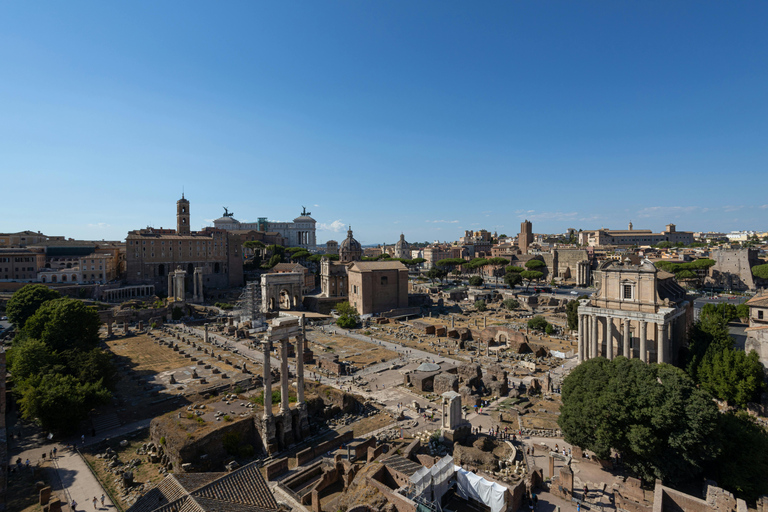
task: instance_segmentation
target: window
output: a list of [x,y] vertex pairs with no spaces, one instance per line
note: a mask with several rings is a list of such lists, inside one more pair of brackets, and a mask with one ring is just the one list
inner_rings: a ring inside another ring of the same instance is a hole
[[387,285],[388,281],[388,277],[386,276],[382,276],[381,279],[381,285],[383,286]]
[[757,318],[759,319],[763,319],[764,317],[764,311],[762,310],[758,310],[757,314]]
[[632,299],[632,285],[626,284],[624,285],[623,286],[623,298],[626,299]]

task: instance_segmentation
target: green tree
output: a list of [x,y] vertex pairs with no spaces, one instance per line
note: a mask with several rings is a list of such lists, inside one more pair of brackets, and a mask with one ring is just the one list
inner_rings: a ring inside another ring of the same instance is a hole
[[23,329],[24,334],[30,338],[38,339],[56,351],[61,351],[71,349],[86,350],[96,347],[99,342],[99,329],[101,322],[96,311],[85,306],[83,302],[75,299],[61,298],[45,302],[27,321]]
[[[521,278],[527,281],[526,286],[526,290],[527,292],[531,283],[540,279],[545,275],[542,272],[533,270],[527,270],[520,273]],[[534,260],[537,261],[539,260]]]
[[63,365],[59,360],[58,355],[45,343],[36,339],[26,338],[15,343],[8,353],[8,368],[16,381],[23,380],[31,376],[45,374],[51,372],[61,372],[65,369]]
[[113,362],[111,354],[99,348],[94,348],[87,351],[66,351],[62,354],[65,359],[70,373],[76,377],[80,382],[89,383],[96,383],[100,382],[109,390],[113,391],[119,379],[116,367]]
[[291,254],[290,259],[295,261],[296,260],[300,260],[305,259],[311,256],[311,254],[309,251],[302,249],[302,250],[294,252]]
[[759,402],[760,395],[764,388],[764,380],[765,370],[756,352],[752,351],[748,354],[741,350],[736,350],[729,347],[723,348],[715,344],[711,344],[697,370],[697,379],[701,386],[717,398],[725,401],[730,405],[745,409],[748,402]]
[[487,259],[487,262],[489,265],[498,266],[506,265],[510,262],[506,258],[500,257],[495,257]]
[[514,272],[507,272],[504,277],[504,282],[511,288],[522,282],[522,278],[520,273]]
[[42,304],[48,301],[60,298],[61,294],[57,291],[40,284],[26,285],[16,291],[6,305],[6,313],[10,322],[14,324],[19,330],[23,328],[26,322],[38,309]]
[[345,301],[338,304],[336,308],[340,316],[339,317],[336,322],[339,327],[346,328],[352,328],[356,327],[359,321],[358,311],[347,301]]
[[519,302],[515,299],[507,299],[502,302],[503,306],[509,310],[513,310],[519,308],[520,306]]
[[243,247],[245,248],[252,249],[262,249],[266,248],[266,245],[261,241],[255,240],[257,241],[247,241],[243,243]]
[[505,272],[508,273],[521,273],[525,271],[525,268],[517,266],[511,265],[505,267]]
[[546,267],[546,263],[540,260],[536,259],[531,259],[533,260],[530,260],[525,263],[525,267],[530,270],[534,270]]
[[591,359],[577,366],[563,381],[561,414],[558,421],[567,442],[593,451],[600,458],[609,458],[612,449],[617,451],[630,471],[648,483],[657,478],[673,483],[701,474],[705,464],[715,460],[719,452],[719,443],[716,437],[719,416],[717,408],[708,393],[695,387],[694,383],[683,371],[666,364],[647,364],[635,359],[619,357],[610,362],[603,358]]
[[768,494],[768,479],[764,476],[768,475],[768,432],[758,424],[747,414],[742,412],[737,414],[729,413],[719,415],[719,428],[718,437],[722,447],[721,453],[716,462],[710,465],[708,475],[714,478],[720,486],[751,502],[755,501],[762,495]]
[[746,303],[742,303],[736,306],[736,317],[740,319],[745,319],[749,317],[749,305]]
[[438,266],[434,266],[426,272],[426,277],[428,278],[434,283],[435,279],[439,279],[442,282],[444,278],[449,274],[446,268]]
[[487,308],[486,303],[484,300],[477,300],[474,304],[475,308],[480,312],[484,312]]
[[448,272],[452,271],[455,267],[459,265],[463,265],[467,263],[467,261],[461,258],[447,258],[436,261],[435,265],[439,267],[444,267]]
[[282,262],[282,256],[278,254],[273,254],[267,264],[267,268],[272,268],[278,264]]
[[92,383],[80,382],[75,376],[50,373],[40,376],[33,376],[20,383],[19,393],[20,397],[18,401],[21,414],[25,419],[32,420],[36,419],[44,429],[60,431],[71,433],[78,427],[80,423],[94,407],[108,403],[111,398],[111,394],[100,382]]
[[547,326],[549,324],[543,316],[538,315],[528,320],[527,324],[530,329],[540,331],[545,331]]
[[469,280],[469,284],[472,286],[482,286],[484,282],[484,279],[480,276],[471,276]]
[[551,335],[554,334],[555,330],[555,328],[553,324],[549,324],[549,323],[546,325],[545,332],[547,335]]
[[[752,274],[756,277],[763,279],[768,279],[768,264],[757,265],[752,267]],[[10,314],[9,317],[10,319]]]
[[569,301],[566,306],[567,324],[568,329],[574,331],[578,329],[578,314],[579,300],[575,299]]

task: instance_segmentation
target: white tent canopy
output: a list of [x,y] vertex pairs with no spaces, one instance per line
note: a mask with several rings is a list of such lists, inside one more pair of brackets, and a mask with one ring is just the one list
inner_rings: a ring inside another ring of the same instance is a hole
[[506,487],[494,482],[489,481],[471,472],[465,470],[458,466],[454,466],[456,473],[458,491],[460,496],[465,499],[470,499],[481,502],[490,507],[492,512],[500,512],[506,509],[505,498]]

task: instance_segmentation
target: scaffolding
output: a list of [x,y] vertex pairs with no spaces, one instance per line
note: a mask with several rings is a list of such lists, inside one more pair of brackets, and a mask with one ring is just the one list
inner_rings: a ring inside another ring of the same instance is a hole
[[239,318],[241,322],[251,322],[251,332],[259,332],[266,330],[267,326],[264,315],[261,311],[261,306],[262,302],[261,295],[261,287],[259,281],[250,281],[245,287],[236,304],[235,313]]

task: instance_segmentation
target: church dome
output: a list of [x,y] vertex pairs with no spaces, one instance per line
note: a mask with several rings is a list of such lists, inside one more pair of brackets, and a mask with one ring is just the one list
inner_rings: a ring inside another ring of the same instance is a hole
[[340,261],[356,261],[362,259],[362,246],[353,236],[351,226],[348,230],[347,237],[339,246]]
[[399,249],[402,248],[408,248],[409,246],[408,242],[404,240],[404,234],[401,233],[400,238],[397,243],[396,241],[395,247]]

